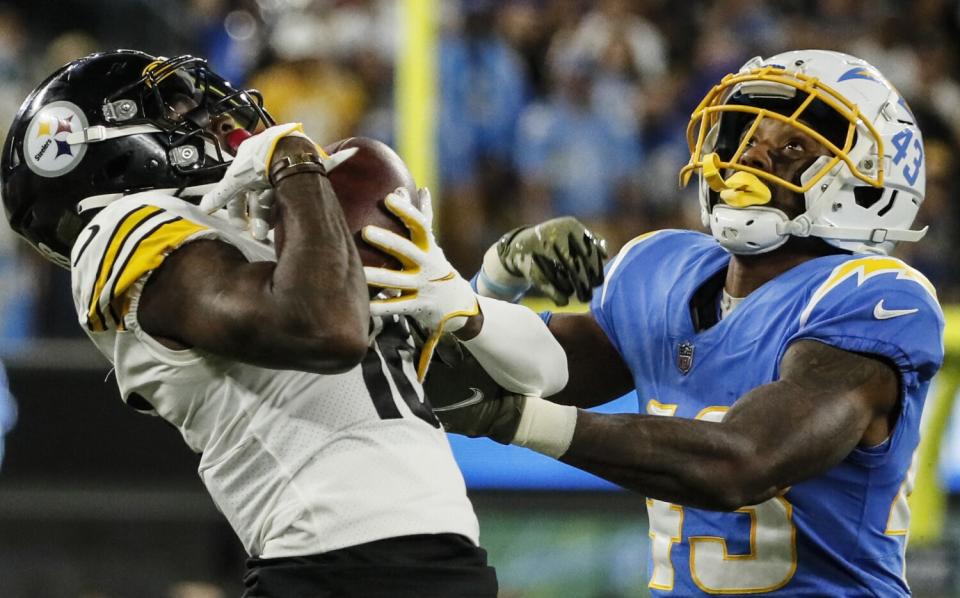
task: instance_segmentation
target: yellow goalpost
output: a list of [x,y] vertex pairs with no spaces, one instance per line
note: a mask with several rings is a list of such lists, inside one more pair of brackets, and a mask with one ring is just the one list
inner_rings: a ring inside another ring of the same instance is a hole
[[418,185],[430,187],[434,197],[438,197],[435,135],[437,111],[437,26],[439,19],[440,4],[438,0],[403,0],[400,4],[401,22],[395,83],[395,133],[397,149],[411,171]]

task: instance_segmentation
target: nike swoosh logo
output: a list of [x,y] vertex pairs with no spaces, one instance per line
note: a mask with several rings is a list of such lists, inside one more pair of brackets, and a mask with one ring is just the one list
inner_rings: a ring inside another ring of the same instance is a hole
[[918,312],[918,308],[908,309],[885,309],[883,306],[884,300],[880,300],[876,305],[873,312],[874,317],[879,320],[889,319],[912,314]]
[[445,412],[467,407],[478,403],[484,400],[485,396],[483,392],[479,389],[474,387],[470,387],[472,394],[467,398],[461,401],[442,407],[434,407],[433,412]]

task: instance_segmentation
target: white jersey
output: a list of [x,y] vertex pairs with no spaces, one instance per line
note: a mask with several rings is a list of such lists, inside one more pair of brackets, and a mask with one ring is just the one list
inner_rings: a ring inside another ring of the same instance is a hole
[[172,250],[193,240],[215,238],[235,246],[251,261],[275,260],[275,250],[231,228],[224,220],[206,214],[183,200],[162,193],[148,192],[123,197],[98,213],[80,234],[71,255],[73,296],[80,322],[100,351],[113,363],[122,398],[132,406],[155,413],[176,426],[191,449],[201,455],[199,473],[214,502],[225,515],[250,554],[268,558],[319,553],[380,539],[415,534],[456,533],[478,543],[478,524],[444,433],[423,399],[423,388],[416,382],[413,349],[406,323],[398,319],[377,321],[368,353],[360,365],[343,374],[329,375],[262,368],[194,350],[170,350],[142,330],[137,319],[137,305],[144,282]]

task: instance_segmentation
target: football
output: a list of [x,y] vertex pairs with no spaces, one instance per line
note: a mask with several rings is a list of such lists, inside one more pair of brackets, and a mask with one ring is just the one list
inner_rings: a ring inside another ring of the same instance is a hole
[[361,261],[366,266],[400,269],[400,264],[395,259],[366,243],[361,237],[360,230],[367,225],[375,225],[392,231],[404,237],[409,237],[408,230],[400,220],[386,209],[383,201],[386,196],[399,187],[407,187],[413,199],[417,197],[415,183],[411,174],[402,160],[389,146],[372,138],[352,137],[323,147],[328,154],[352,147],[358,148],[357,153],[329,173],[329,179],[337,196],[358,249]]

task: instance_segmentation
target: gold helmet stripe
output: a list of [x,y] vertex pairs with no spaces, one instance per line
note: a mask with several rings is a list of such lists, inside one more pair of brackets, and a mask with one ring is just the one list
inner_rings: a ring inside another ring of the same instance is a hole
[[174,74],[181,64],[164,57],[159,57],[144,67],[142,75],[147,77],[145,84],[149,87],[158,84]]

